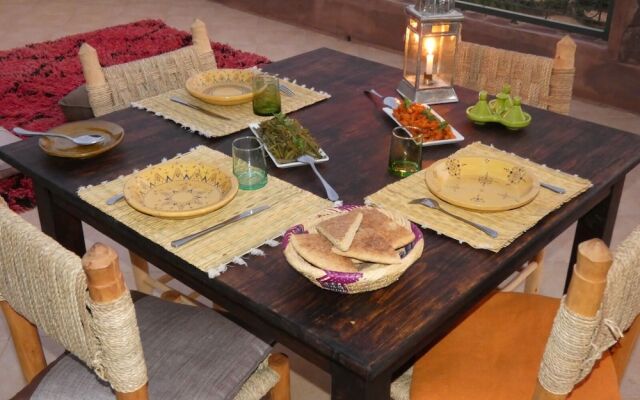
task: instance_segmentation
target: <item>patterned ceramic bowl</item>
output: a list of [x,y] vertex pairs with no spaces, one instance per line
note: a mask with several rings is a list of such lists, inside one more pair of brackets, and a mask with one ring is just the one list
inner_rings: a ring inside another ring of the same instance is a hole
[[238,190],[238,182],[234,176],[213,165],[199,162],[166,162],[144,170],[136,174],[125,183],[124,194],[126,201],[136,210],[153,216],[178,219],[199,216],[221,208],[234,198]]
[[218,105],[235,105],[245,103],[251,101],[253,97],[252,86],[252,80],[257,71],[253,69],[216,69],[203,72],[193,76],[186,81],[186,90],[193,96],[207,103]]

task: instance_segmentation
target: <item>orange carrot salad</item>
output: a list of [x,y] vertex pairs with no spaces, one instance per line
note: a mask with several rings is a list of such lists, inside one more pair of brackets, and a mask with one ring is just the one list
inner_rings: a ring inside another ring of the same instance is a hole
[[399,121],[401,125],[420,128],[418,132],[413,131],[412,134],[422,134],[424,141],[429,141],[450,139],[455,138],[447,121],[441,121],[431,112],[430,108],[422,104],[412,102],[408,100],[404,100],[393,112],[394,117]]

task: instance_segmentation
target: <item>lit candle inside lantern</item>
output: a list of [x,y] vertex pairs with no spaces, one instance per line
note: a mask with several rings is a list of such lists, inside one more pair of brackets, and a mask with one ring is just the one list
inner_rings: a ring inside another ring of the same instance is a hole
[[432,79],[433,73],[434,55],[436,44],[434,38],[429,37],[425,42],[426,56],[425,80],[428,84]]

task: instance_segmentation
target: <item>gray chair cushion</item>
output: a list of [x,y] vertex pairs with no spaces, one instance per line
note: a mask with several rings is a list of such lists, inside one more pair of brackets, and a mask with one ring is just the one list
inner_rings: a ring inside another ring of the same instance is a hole
[[[168,302],[148,295],[135,303],[136,310],[149,377],[149,394],[151,399],[233,399],[244,383],[270,352],[270,346],[226,318],[207,308],[187,306]],[[81,361],[68,354],[50,369],[33,394],[33,399],[50,400],[73,400],[77,399],[114,400],[114,395],[107,383],[101,382]]]
[[95,118],[90,104],[87,91],[85,85],[83,84],[66,95],[61,99],[60,99],[58,103],[62,110],[67,122],[85,120]]

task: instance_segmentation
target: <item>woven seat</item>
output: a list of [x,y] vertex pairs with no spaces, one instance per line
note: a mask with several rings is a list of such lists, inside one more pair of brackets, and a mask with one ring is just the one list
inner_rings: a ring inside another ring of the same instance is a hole
[[[176,304],[148,296],[133,304],[119,268],[116,253],[107,246],[95,244],[81,260],[12,212],[3,202],[0,206],[0,286],[0,303],[8,323],[21,367],[26,380],[35,382],[16,398],[53,399],[106,399],[115,397],[132,399],[233,398],[239,400],[260,399],[271,390],[273,400],[289,400],[288,361],[284,355],[274,355],[264,361],[272,347],[210,309]],[[38,327],[72,354],[63,355],[51,368],[47,368],[38,333]]]
[[[640,312],[640,226],[619,248],[610,271],[611,256],[604,244],[598,240],[587,241],[580,246],[578,261],[568,294],[561,300],[536,295],[513,293],[497,293],[475,309],[471,314],[392,385],[392,398],[396,400],[422,399],[441,400],[562,399],[568,397],[573,400],[613,400],[620,399],[618,386],[640,330],[640,323],[632,324]],[[623,330],[628,332],[615,348],[610,349],[619,339]]]
[[456,69],[454,77],[454,84],[478,91],[485,90],[492,94],[499,93],[504,84],[511,84],[512,94],[522,98],[522,103],[564,114],[569,114],[575,70],[574,64],[576,45],[574,41],[567,35],[557,43],[555,59],[489,47],[473,43],[461,42],[456,55]]

